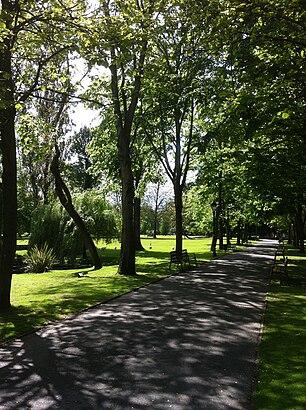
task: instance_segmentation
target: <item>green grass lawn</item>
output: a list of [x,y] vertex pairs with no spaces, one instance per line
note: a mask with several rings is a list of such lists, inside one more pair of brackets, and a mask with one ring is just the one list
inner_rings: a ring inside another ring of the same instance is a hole
[[270,286],[265,323],[259,355],[259,371],[254,403],[254,408],[260,410],[301,410],[306,408],[306,255],[302,255],[291,247],[286,246],[286,254],[289,258],[288,271],[293,283],[289,286],[280,286],[278,282],[273,282]]
[[[114,297],[169,275],[169,253],[175,244],[175,237],[161,237],[157,239],[143,238],[142,243],[146,250],[137,253],[136,263],[137,267],[137,276],[126,277],[116,274],[120,251],[120,243],[104,244],[99,242],[100,253],[104,267],[96,271],[89,269],[67,270],[56,270],[41,274],[13,274],[12,289],[12,308],[5,312],[0,312],[0,342],[7,340],[30,331],[47,323],[70,315],[97,303],[108,300]],[[190,252],[195,252],[199,261],[209,260],[212,256],[210,250],[211,238],[202,238],[198,239],[184,240],[184,247]],[[84,277],[78,278],[76,273],[81,271],[85,273]],[[175,273],[174,268],[171,273]]]

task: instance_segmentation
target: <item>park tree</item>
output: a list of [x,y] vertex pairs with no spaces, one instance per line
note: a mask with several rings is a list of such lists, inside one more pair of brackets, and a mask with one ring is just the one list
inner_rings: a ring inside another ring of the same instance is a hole
[[19,5],[14,2],[3,0],[1,3],[0,26],[1,30],[0,37],[0,123],[1,145],[2,173],[2,187],[1,191],[2,197],[1,233],[0,278],[0,308],[6,308],[10,306],[10,296],[11,280],[16,244],[17,214],[17,183],[16,148],[15,125],[16,108],[15,105],[15,91],[13,79],[12,54],[12,42],[15,40],[12,34],[15,27],[16,16],[19,14]]
[[[261,112],[265,120],[250,127],[250,135],[256,133],[257,150],[265,149],[260,158],[264,158],[268,151],[270,155],[270,162],[265,162],[266,168],[275,184],[268,187],[262,173],[255,179],[261,188],[266,185],[266,191],[278,198],[282,198],[283,206],[274,208],[290,210],[298,238],[298,246],[303,252],[304,244],[305,193],[304,175],[306,152],[305,134],[306,114],[305,87],[306,83],[305,60],[305,26],[306,18],[304,1],[281,1],[274,0],[270,2],[243,3],[231,1],[231,12],[228,16],[236,28],[235,37],[237,41],[234,51],[236,58],[236,64],[240,74],[240,80],[249,91],[249,98],[253,100],[253,111]],[[285,188],[281,196],[279,192],[280,180]],[[278,181],[272,177],[278,171]]]
[[[158,178],[158,169],[156,169],[156,157],[152,151],[150,146],[145,141],[145,136],[143,132],[141,110],[136,109],[130,144],[130,148],[132,168],[134,184],[134,207],[133,211],[134,225],[135,250],[143,250],[140,233],[141,219],[140,220],[141,203],[147,184]],[[114,117],[112,112],[106,111],[102,117],[100,125],[93,130],[93,138],[89,146],[89,151],[93,164],[92,169],[97,173],[102,174],[106,181],[105,185],[108,192],[118,189],[118,185],[120,180],[119,161],[117,154],[116,137],[116,131],[114,125]]]
[[[157,33],[150,63],[150,73],[146,80],[151,83],[147,88],[147,92],[145,103],[148,108],[146,134],[153,148],[173,186],[176,215],[176,252],[181,255],[182,245],[183,223],[182,219],[183,201],[183,191],[186,184],[187,176],[190,166],[190,162],[196,146],[195,141],[196,130],[195,123],[195,114],[197,109],[200,78],[205,70],[205,59],[200,49],[204,42],[204,31],[195,22],[199,24],[199,20],[194,18],[194,8],[184,2],[177,2],[167,9],[167,13]],[[205,7],[201,7],[205,17]]]
[[114,115],[122,192],[122,221],[121,252],[118,273],[125,275],[136,275],[135,258],[134,213],[134,180],[131,156],[131,138],[134,122],[134,118],[140,94],[144,67],[150,39],[153,29],[156,15],[159,10],[161,1],[155,0],[138,1],[134,0],[125,1],[117,0],[101,2],[100,7],[94,11],[92,25],[90,29],[91,40],[88,39],[88,34],[84,35],[83,54],[87,59],[89,65],[93,66],[108,67],[109,73],[108,98],[111,102]]
[[[161,21],[160,15],[168,7],[158,0],[136,1],[123,1],[113,1],[103,2],[100,8],[94,12],[95,20],[93,27],[92,40],[90,46],[84,45],[84,53],[90,65],[109,67],[109,76],[104,79],[105,88],[106,92],[100,94],[103,101],[111,101],[114,119],[122,193],[122,228],[121,255],[118,270],[119,274],[135,274],[135,220],[138,214],[137,207],[139,190],[136,172],[140,171],[139,162],[133,168],[133,156],[131,152],[135,147],[133,136],[137,130],[137,123],[136,118],[141,92],[143,75],[146,59],[151,52],[151,47],[155,33],[155,28]],[[96,21],[96,15],[101,15],[101,26],[97,28]],[[135,188],[137,193],[135,198]]]
[[[82,11],[83,1],[76,4],[70,0],[64,1],[44,1],[2,0],[0,12],[0,95],[1,99],[0,114],[0,124],[2,164],[2,229],[0,267],[0,308],[8,308],[10,304],[10,290],[16,243],[17,201],[16,137],[15,133],[16,111],[42,86],[41,81],[50,61],[74,43],[72,30],[68,30],[66,22],[70,21],[74,14]],[[70,33],[68,42],[68,32]]]
[[69,160],[69,165],[67,165],[66,173],[70,174],[69,175],[69,182],[74,188],[78,188],[82,190],[86,190],[93,189],[98,184],[97,178],[93,174],[90,169],[92,165],[89,153],[88,148],[92,140],[92,133],[91,129],[84,125],[79,131],[74,133],[70,138],[66,148],[66,152],[65,153]]
[[161,175],[161,168],[159,176],[154,183],[149,186],[146,192],[145,199],[146,204],[150,207],[151,211],[149,214],[151,214],[149,219],[150,221],[150,229],[153,233],[153,238],[156,238],[160,223],[159,219],[159,214],[163,206],[169,198],[168,191],[166,195],[164,184],[165,180]]

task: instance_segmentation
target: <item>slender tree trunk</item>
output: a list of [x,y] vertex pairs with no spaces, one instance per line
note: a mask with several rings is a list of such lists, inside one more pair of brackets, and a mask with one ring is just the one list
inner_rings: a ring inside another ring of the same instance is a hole
[[85,161],[85,171],[84,186],[84,190],[92,189],[93,185],[93,180],[92,176],[88,171],[91,165],[89,158],[86,158]]
[[229,212],[227,208],[226,223],[226,235],[227,247],[229,247],[231,238],[230,220],[229,213]]
[[[135,244],[135,250],[138,251],[143,251],[144,249],[141,242],[141,199],[135,196],[134,201],[134,222]],[[139,162],[139,168],[135,173],[135,187],[136,191],[138,187],[140,183],[143,170],[143,166]]]
[[218,210],[213,209],[213,234],[211,247],[211,251],[213,254],[213,256],[217,256],[216,250],[218,231]]
[[155,201],[154,216],[153,236],[154,239],[156,239],[157,235],[157,230],[158,216],[159,200],[160,184],[158,181],[157,185]]
[[[14,88],[12,77],[10,42],[10,35],[3,37],[0,49],[0,98],[1,102],[0,117],[0,128],[2,159],[2,192],[3,196],[2,201],[2,233],[2,243],[0,261],[0,309],[5,309],[11,307],[10,299],[12,275],[16,245],[17,219],[17,177],[16,154],[15,125],[15,115]],[[14,13],[14,5],[11,1],[1,0],[2,12],[1,14],[8,30],[11,30]]]
[[220,171],[219,176],[219,181],[220,179],[219,186],[219,200],[218,198],[219,204],[219,248],[221,251],[224,247],[223,238],[224,233],[223,224],[223,194],[222,177],[222,171]]
[[294,219],[293,226],[293,244],[294,248],[298,249],[298,240],[297,227],[297,223],[296,219]]
[[237,240],[236,244],[238,245],[241,245],[241,219],[239,218],[237,226]]
[[183,208],[182,195],[182,188],[178,180],[174,185],[175,206],[176,222],[176,251],[177,255],[181,255],[182,253],[182,243],[183,227],[182,212]]
[[302,200],[300,200],[298,205],[296,219],[296,223],[297,243],[297,248],[301,251],[299,252],[303,253],[305,252],[304,241],[304,228],[303,215],[303,211]]
[[96,247],[90,235],[84,222],[78,213],[75,209],[73,205],[71,196],[69,191],[60,174],[58,161],[59,159],[59,151],[56,146],[56,153],[53,159],[51,166],[51,171],[54,176],[55,180],[55,189],[61,203],[66,210],[77,226],[88,249],[91,255],[93,264],[96,269],[100,269],[102,266]]
[[288,244],[293,244],[293,234],[292,223],[291,221],[288,227]]
[[153,229],[153,238],[156,239],[157,237],[157,213],[155,209],[154,214]]
[[141,228],[140,230],[141,224],[141,199],[135,196],[134,201],[134,221],[135,241],[135,250],[139,251],[143,251],[144,249],[141,242]]

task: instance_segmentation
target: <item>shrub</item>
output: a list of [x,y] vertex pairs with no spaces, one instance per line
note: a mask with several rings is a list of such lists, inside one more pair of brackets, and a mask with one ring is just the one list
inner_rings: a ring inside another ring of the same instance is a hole
[[65,225],[66,224],[65,215],[58,203],[53,203],[49,205],[39,206],[34,212],[32,218],[30,235],[29,244],[29,249],[33,248],[35,244],[38,248],[42,248],[46,243],[54,252],[59,258],[61,251]]
[[[79,257],[86,258],[84,242],[78,229],[68,214],[57,201],[51,204],[38,207],[33,214],[31,225],[29,244],[30,249],[36,244],[38,248],[42,248],[46,243],[51,248],[59,261],[64,262],[73,263]],[[89,232],[95,240],[104,239],[109,242],[113,239],[118,237],[118,230],[114,211],[107,203],[102,194],[98,191],[91,191],[80,194],[74,194],[73,201],[75,208],[85,223]]]
[[45,243],[41,249],[36,245],[29,251],[25,258],[27,266],[27,271],[35,273],[41,273],[46,271],[52,267],[56,260],[53,250]]

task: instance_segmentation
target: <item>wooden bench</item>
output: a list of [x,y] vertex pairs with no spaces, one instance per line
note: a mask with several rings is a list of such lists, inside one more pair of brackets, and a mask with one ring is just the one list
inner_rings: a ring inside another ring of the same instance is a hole
[[271,281],[275,275],[275,274],[279,274],[278,277],[279,275],[280,284],[289,285],[290,281],[288,273],[288,257],[285,258],[284,261],[277,259],[277,255],[275,252],[275,255],[271,269],[270,280]]
[[231,252],[231,251],[233,252],[237,250],[237,248],[236,244],[232,244],[230,243],[225,245],[224,244],[224,248],[226,252]]
[[285,249],[283,245],[279,245],[275,253],[275,259],[278,256],[280,256],[284,262],[285,260]]
[[179,256],[176,251],[171,251],[170,253],[170,257],[169,270],[171,270],[172,263],[173,264],[174,264],[178,267],[179,265],[182,271],[187,265],[189,269],[190,268],[192,264],[196,266],[197,266],[196,254],[188,254],[187,250],[185,248]]
[[187,263],[187,260],[190,268],[191,266],[191,265],[196,267],[197,266],[197,262],[196,255],[195,253],[188,253],[187,250],[182,250],[182,256],[186,261]]

